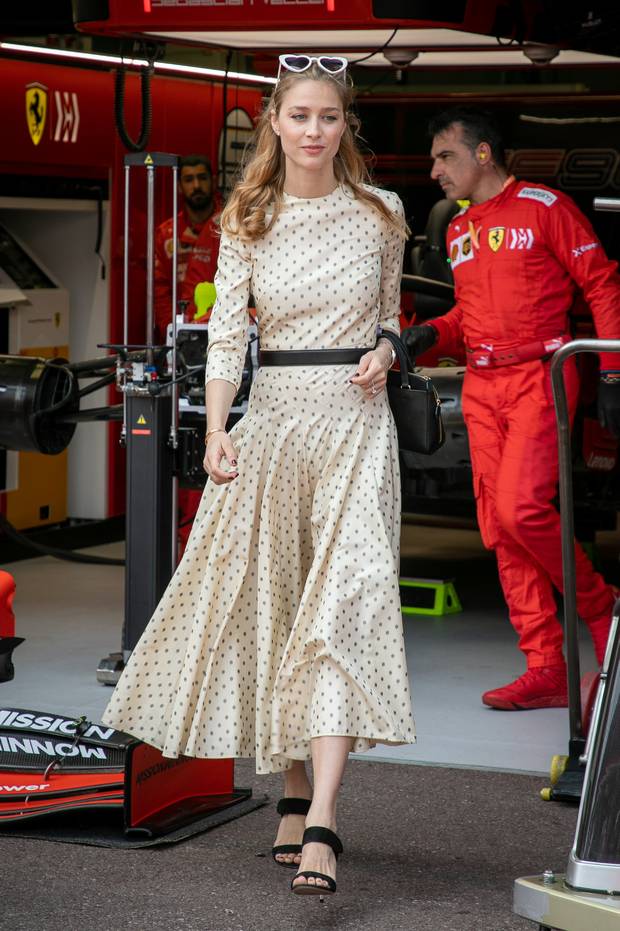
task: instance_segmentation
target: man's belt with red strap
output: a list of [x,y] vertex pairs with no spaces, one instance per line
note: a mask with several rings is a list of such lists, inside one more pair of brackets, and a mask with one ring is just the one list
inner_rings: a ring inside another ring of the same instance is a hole
[[564,335],[559,337],[538,340],[507,349],[495,349],[491,343],[485,343],[466,350],[468,366],[472,368],[492,368],[516,364],[541,359],[546,359],[553,355],[560,347],[571,340],[571,335]]

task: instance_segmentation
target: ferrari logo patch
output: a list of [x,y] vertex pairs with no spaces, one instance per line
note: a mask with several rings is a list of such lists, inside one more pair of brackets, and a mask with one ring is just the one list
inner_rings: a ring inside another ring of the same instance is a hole
[[38,145],[42,137],[45,127],[47,111],[47,88],[37,82],[27,85],[25,94],[26,114],[26,120],[31,140],[34,145]]
[[497,252],[503,244],[505,235],[505,227],[494,227],[489,230],[488,235],[488,243],[493,252]]

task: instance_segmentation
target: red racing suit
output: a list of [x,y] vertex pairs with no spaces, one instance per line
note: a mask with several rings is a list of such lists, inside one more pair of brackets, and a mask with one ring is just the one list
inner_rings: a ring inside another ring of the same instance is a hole
[[[178,227],[177,300],[184,300],[188,302],[184,315],[186,322],[195,320],[196,309],[194,295],[196,285],[204,281],[214,282],[220,239],[215,213],[202,224],[192,224],[184,208],[178,215]],[[172,277],[173,221],[172,217],[159,226],[156,232],[155,243],[154,307],[155,327],[155,337],[158,342],[165,342],[166,329],[172,315]],[[201,496],[201,492],[180,487],[178,496],[179,508],[179,537],[181,554],[185,547]],[[196,322],[208,322],[209,312]]]
[[[463,413],[468,430],[479,525],[485,546],[496,551],[500,578],[512,622],[530,667],[562,665],[562,628],[558,621],[553,588],[563,588],[559,515],[552,502],[557,490],[558,460],[555,416],[550,381],[550,354],[569,337],[569,313],[577,288],[581,289],[591,309],[598,337],[620,338],[620,280],[615,262],[608,260],[590,224],[570,198],[558,191],[510,178],[497,196],[465,209],[454,217],[447,230],[447,246],[455,281],[456,306],[443,317],[432,320],[441,342],[464,341],[468,363],[463,389]],[[577,544],[577,608],[592,633],[597,657],[601,661],[611,620],[613,593]],[[573,359],[564,366],[570,409],[574,415],[579,384]],[[602,356],[600,367],[620,370],[614,356]]]
[[[178,228],[177,301],[188,301],[185,316],[186,323],[193,321],[196,313],[194,294],[196,285],[205,281],[214,282],[220,239],[217,224],[217,217],[214,213],[204,223],[192,224],[186,211],[182,209],[178,215]],[[154,311],[156,338],[162,344],[165,340],[166,328],[172,317],[172,283],[173,219],[171,218],[158,227],[155,237]],[[208,314],[201,318],[205,323],[208,319]]]

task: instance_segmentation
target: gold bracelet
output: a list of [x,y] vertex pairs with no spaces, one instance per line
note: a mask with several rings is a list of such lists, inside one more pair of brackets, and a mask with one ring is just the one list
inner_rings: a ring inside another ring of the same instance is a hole
[[216,428],[208,430],[205,436],[205,444],[206,446],[208,440],[211,435],[217,433],[222,432],[226,433],[226,430],[223,428]]

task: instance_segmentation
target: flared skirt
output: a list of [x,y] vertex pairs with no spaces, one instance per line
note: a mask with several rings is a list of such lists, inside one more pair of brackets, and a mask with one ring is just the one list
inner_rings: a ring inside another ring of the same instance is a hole
[[400,520],[400,485],[396,433],[384,392],[370,401],[349,381],[355,366],[307,367],[261,368],[254,382],[248,411],[231,433],[238,455],[238,477],[224,487],[207,482],[185,553],[146,630],[132,654],[105,713],[104,722],[160,748],[165,756],[255,757],[257,773],[285,770],[293,760],[308,759],[313,736],[350,735],[358,752],[380,743],[408,743],[415,740],[403,639],[398,580]]

